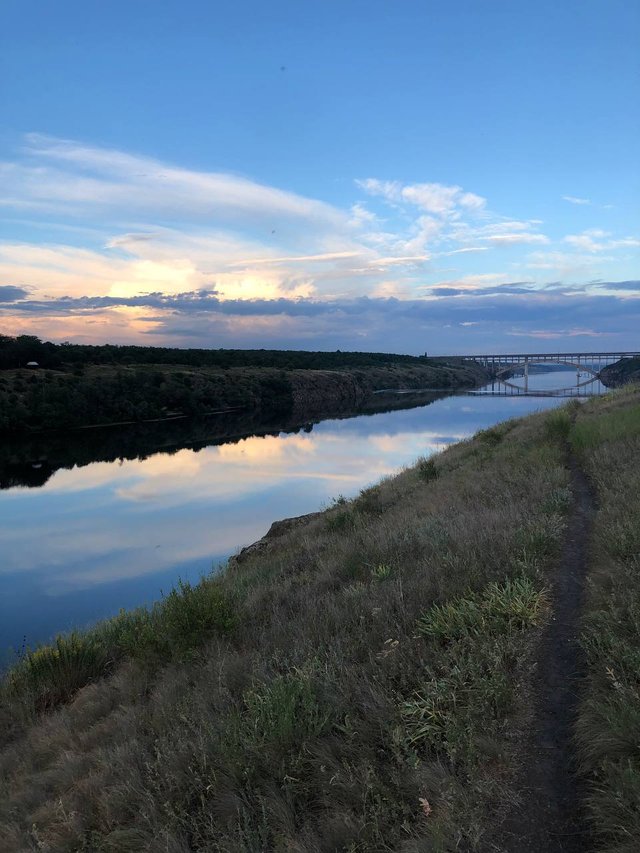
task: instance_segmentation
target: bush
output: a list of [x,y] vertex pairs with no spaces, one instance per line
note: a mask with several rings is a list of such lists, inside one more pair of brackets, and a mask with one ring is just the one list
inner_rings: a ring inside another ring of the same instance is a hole
[[416,469],[419,478],[427,482],[437,479],[439,475],[439,473],[433,458],[421,457],[417,460]]
[[103,644],[96,637],[74,633],[67,636],[59,636],[53,646],[46,646],[27,652],[16,668],[11,672],[9,686],[11,691],[20,694],[30,696],[37,712],[45,711],[69,699],[76,691],[90,682],[105,675],[109,670],[113,662]]

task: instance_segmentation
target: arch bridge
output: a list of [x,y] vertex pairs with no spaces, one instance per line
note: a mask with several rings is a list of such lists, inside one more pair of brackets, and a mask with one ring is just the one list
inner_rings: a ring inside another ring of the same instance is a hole
[[[640,352],[619,351],[614,352],[515,353],[507,354],[491,354],[458,356],[464,361],[472,361],[481,365],[496,379],[505,385],[520,391],[528,392],[529,376],[529,367],[546,364],[570,367],[577,371],[577,382],[575,388],[582,388],[599,379],[601,370],[605,367],[626,358],[640,357]],[[524,377],[524,387],[508,381],[513,373],[522,371]],[[582,374],[586,377],[581,382]]]

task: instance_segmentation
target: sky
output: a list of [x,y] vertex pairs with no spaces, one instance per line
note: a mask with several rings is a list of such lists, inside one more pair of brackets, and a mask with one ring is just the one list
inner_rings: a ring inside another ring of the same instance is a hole
[[640,50],[640,4],[634,0],[324,0],[320,1],[174,0],[2,0],[0,21],[0,334],[36,334],[44,340],[177,346],[367,350],[439,354],[640,349]]

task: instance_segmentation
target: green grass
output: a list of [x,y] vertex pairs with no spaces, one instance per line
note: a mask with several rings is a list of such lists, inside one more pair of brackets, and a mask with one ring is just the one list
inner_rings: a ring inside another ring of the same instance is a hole
[[546,600],[544,592],[536,590],[530,577],[516,577],[505,580],[503,584],[492,583],[480,594],[473,594],[453,600],[444,605],[434,605],[418,622],[418,630],[422,635],[444,642],[456,640],[470,640],[484,636],[509,636],[530,627],[540,624],[545,610]]
[[527,654],[526,631],[541,625],[549,613],[545,591],[537,588],[528,577],[516,577],[500,583],[491,583],[481,592],[454,599],[446,604],[434,606],[417,621],[418,632],[443,650],[437,655],[430,646],[429,655],[438,665],[427,667],[424,684],[401,709],[411,746],[431,749],[470,773],[477,762],[486,759],[487,742],[497,743],[503,733],[505,722],[512,708],[514,676]]
[[574,447],[583,454],[595,449],[605,442],[616,442],[640,436],[640,404],[626,409],[602,414],[597,418],[585,418],[578,421],[571,433],[571,440]]

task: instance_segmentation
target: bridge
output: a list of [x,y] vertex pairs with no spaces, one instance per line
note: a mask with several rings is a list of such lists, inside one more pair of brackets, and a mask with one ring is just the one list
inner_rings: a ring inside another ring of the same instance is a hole
[[[598,380],[602,369],[623,359],[640,357],[640,351],[619,351],[614,352],[515,353],[507,354],[489,354],[456,356],[463,361],[471,361],[481,365],[489,372],[490,376],[514,391],[525,394],[547,394],[551,392],[541,392],[529,391],[529,371],[531,367],[546,364],[570,367],[577,371],[577,384],[569,389],[557,389],[558,394],[566,392],[566,396],[579,394],[580,390]],[[521,372],[524,377],[524,386],[509,382],[509,377]]]

